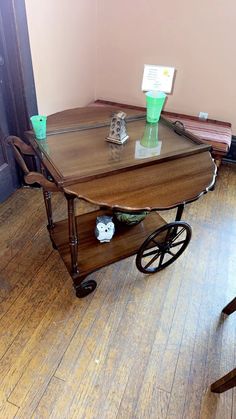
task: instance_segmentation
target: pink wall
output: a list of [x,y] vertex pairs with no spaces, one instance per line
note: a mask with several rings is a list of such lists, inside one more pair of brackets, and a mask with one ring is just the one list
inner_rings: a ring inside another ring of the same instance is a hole
[[85,105],[95,98],[95,78],[96,44],[95,40],[96,32],[96,0],[25,0],[26,6],[33,65],[39,112],[45,114],[50,114],[67,108],[71,108]]
[[144,105],[144,96],[141,90],[141,83],[144,63],[174,66],[177,70],[173,95],[169,95],[165,109],[196,115],[201,111],[209,113],[209,117],[232,122],[236,134],[236,103],[235,80],[236,75],[235,34],[236,5],[234,0],[204,0],[192,1],[186,0],[165,2],[156,0],[121,0],[117,2],[109,0],[98,0],[98,37],[97,44],[98,52],[96,88],[96,97],[140,105]]
[[177,70],[173,95],[169,95],[165,109],[196,115],[201,111],[209,113],[209,117],[232,122],[235,135],[236,133],[236,97],[235,90],[236,56],[234,52],[236,9],[235,0],[200,0],[196,2],[187,0],[164,2],[157,0],[81,0],[26,0],[27,15],[39,111],[45,115],[65,109],[85,105],[96,98],[125,102],[144,106],[144,95],[141,91],[141,83],[144,63],[174,66]]

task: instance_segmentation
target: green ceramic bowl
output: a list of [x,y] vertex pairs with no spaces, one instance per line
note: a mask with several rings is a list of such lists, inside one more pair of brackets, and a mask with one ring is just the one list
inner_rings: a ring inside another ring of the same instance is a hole
[[148,211],[144,211],[139,213],[127,213],[116,211],[118,212],[114,212],[114,215],[119,222],[131,226],[139,223],[143,220],[144,220],[146,216],[148,213]]

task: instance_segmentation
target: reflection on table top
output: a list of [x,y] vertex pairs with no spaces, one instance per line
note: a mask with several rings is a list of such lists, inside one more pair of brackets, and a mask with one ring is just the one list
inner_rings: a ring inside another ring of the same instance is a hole
[[109,130],[111,114],[117,109],[110,106],[102,109],[94,108],[85,108],[62,112],[48,118],[49,122],[53,118],[53,124],[49,123],[49,132],[46,140],[41,142],[36,141],[32,133],[28,133],[28,137],[42,163],[61,190],[98,205],[113,208],[136,210],[145,209],[163,209],[175,207],[181,203],[190,202],[196,199],[210,187],[214,184],[215,172],[215,166],[209,151],[210,147],[202,143],[194,137],[178,129],[176,134],[172,125],[165,120],[161,120],[158,126],[158,145],[149,149],[142,144],[146,124],[145,115],[141,112],[127,109],[128,117],[127,128],[129,139],[124,145],[113,144],[106,141]]
[[183,136],[176,134],[171,127],[162,122],[158,126],[158,139],[160,146],[159,153],[155,153],[150,147],[150,152],[143,153],[144,155],[143,159],[137,153],[137,141],[141,140],[144,134],[145,126],[145,119],[127,122],[127,130],[130,138],[124,145],[118,145],[107,142],[105,139],[108,133],[109,126],[105,126],[97,128],[87,129],[77,131],[48,135],[46,140],[38,141],[38,145],[41,150],[54,167],[60,176],[64,179],[76,178],[76,180],[89,178],[106,174],[116,171],[126,170],[132,167],[145,165],[152,161],[161,160],[178,156],[182,156],[196,152],[203,146]]

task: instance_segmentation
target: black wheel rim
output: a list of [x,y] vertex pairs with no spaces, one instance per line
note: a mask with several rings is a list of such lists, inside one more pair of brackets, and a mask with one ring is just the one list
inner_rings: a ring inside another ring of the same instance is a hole
[[96,281],[92,280],[91,280],[83,282],[79,285],[75,286],[76,292],[76,296],[80,298],[84,298],[85,297],[95,290],[95,289],[97,285]]
[[154,232],[147,238],[138,251],[136,259],[136,267],[142,272],[148,274],[158,272],[171,264],[182,254],[188,245],[191,238],[191,228],[188,223],[177,221],[179,222],[173,222],[165,225]]

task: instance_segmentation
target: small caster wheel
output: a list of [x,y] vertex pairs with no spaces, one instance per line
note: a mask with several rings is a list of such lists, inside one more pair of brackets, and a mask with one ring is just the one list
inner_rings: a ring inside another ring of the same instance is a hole
[[136,258],[136,266],[142,273],[149,274],[155,273],[163,269],[173,263],[184,251],[188,245],[191,238],[191,227],[187,223],[178,221],[167,224],[154,231],[143,243],[138,251]]
[[81,284],[77,285],[75,285],[76,296],[79,298],[83,298],[85,297],[94,291],[97,285],[96,281],[92,280],[87,280],[89,281],[82,282]]

